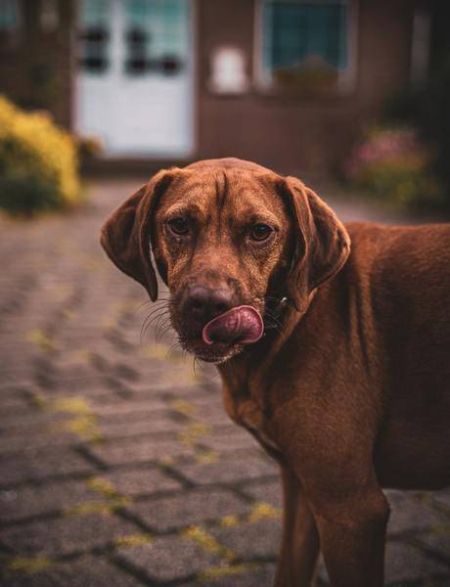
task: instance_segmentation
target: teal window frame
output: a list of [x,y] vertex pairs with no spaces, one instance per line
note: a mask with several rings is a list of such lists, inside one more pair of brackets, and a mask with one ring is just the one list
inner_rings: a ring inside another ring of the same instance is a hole
[[288,69],[301,68],[312,58],[323,63],[325,67],[335,70],[338,79],[337,90],[352,88],[355,77],[355,28],[356,0],[259,0],[256,36],[257,41],[256,66],[259,85],[266,88],[273,86],[275,74],[278,69]]

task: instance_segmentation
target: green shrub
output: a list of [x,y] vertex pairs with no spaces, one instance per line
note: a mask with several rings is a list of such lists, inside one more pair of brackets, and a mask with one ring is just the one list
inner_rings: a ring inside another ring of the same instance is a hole
[[4,97],[0,96],[0,208],[14,214],[31,215],[38,212],[70,207],[80,200],[80,188],[77,169],[77,151],[75,143],[70,134],[57,127],[46,113],[26,113],[15,106]]
[[441,204],[442,196],[442,191],[438,181],[432,171],[432,154],[419,140],[415,131],[410,128],[382,128],[378,127],[371,130],[363,141],[355,147],[347,163],[345,172],[347,179],[370,195],[393,206],[403,208],[433,208]]

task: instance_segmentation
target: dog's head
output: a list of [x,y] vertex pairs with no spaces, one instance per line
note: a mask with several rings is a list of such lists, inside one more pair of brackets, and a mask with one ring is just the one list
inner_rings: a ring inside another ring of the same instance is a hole
[[200,162],[184,168],[161,171],[113,213],[102,229],[102,245],[113,262],[124,272],[141,283],[147,290],[152,300],[157,298],[157,281],[151,258],[151,249],[160,275],[169,288],[171,296],[170,308],[171,320],[183,346],[205,361],[223,362],[261,338],[265,327],[264,318],[271,320],[271,310],[286,296],[301,314],[306,311],[312,292],[339,271],[348,257],[350,244],[346,229],[324,202],[298,179],[290,177],[284,178],[258,165],[234,159],[222,159]]

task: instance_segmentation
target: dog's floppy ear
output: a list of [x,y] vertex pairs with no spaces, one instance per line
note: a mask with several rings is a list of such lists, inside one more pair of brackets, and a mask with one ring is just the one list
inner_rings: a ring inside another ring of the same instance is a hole
[[163,170],[158,173],[112,213],[101,229],[101,244],[109,257],[120,270],[140,283],[146,288],[153,302],[157,299],[158,291],[157,280],[150,253],[150,240],[149,229],[153,215],[159,200],[174,178],[176,173],[175,169],[167,171]]
[[329,207],[309,188],[296,178],[288,177],[284,181],[283,189],[294,223],[295,236],[296,240],[291,267],[288,277],[288,292],[296,307],[300,311],[305,311],[312,291],[335,275],[343,266],[347,259],[350,252],[350,238],[344,226]]

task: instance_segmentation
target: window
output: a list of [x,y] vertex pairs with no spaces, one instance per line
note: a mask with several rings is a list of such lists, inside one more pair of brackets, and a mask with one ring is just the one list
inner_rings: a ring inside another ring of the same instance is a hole
[[19,26],[19,9],[17,0],[0,0],[0,32],[5,31],[7,32],[16,30]]
[[265,87],[289,88],[304,94],[318,94],[345,90],[350,88],[354,73],[353,54],[353,27],[352,0],[262,0],[260,4],[261,8],[260,28],[261,32],[260,55],[260,80]]
[[188,44],[186,27],[184,25],[187,19],[188,3],[184,0],[126,0],[125,6],[127,26],[127,42],[128,54],[126,62],[126,69],[129,74],[139,75],[149,71],[159,72],[169,76],[175,74],[182,68]]

